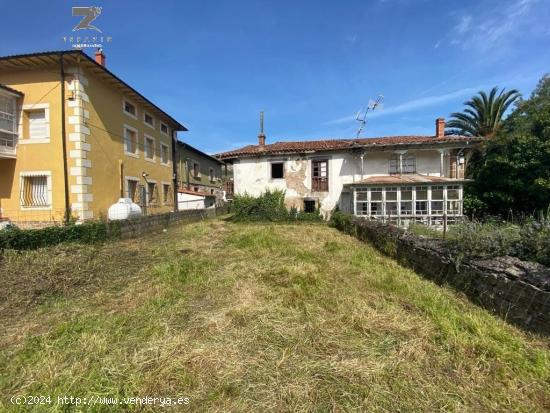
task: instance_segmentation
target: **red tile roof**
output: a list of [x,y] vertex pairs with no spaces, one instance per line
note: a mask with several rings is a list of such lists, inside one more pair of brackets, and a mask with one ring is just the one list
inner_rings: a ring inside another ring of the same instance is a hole
[[191,195],[206,197],[214,197],[215,195],[210,194],[203,192],[190,190],[190,189],[183,188],[179,188],[178,191],[179,193],[183,193]]
[[261,146],[259,145],[249,145],[242,148],[221,153],[216,155],[220,160],[244,157],[279,154],[341,150],[365,147],[378,147],[402,145],[410,145],[433,144],[437,145],[458,142],[468,143],[470,142],[475,143],[480,142],[482,138],[451,135],[437,138],[434,136],[398,136],[352,139],[332,139],[309,141],[278,142]]
[[419,174],[405,174],[403,175],[391,175],[371,176],[360,181],[349,184],[347,185],[363,185],[367,184],[374,185],[378,184],[395,185],[401,184],[436,183],[452,183],[468,181],[468,179],[462,179],[450,178],[435,176],[431,176]]

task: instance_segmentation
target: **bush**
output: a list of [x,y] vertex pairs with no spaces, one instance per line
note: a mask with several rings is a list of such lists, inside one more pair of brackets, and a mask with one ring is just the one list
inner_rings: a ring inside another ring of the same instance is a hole
[[333,227],[339,230],[348,234],[352,234],[354,231],[354,226],[352,222],[353,215],[340,212],[337,207],[332,213],[329,222],[329,226]]
[[285,191],[276,190],[272,192],[268,190],[257,198],[247,194],[235,196],[231,205],[231,211],[233,214],[233,220],[238,221],[269,221],[274,222],[281,221],[285,221],[289,219],[289,213],[284,204]]
[[0,249],[7,249],[26,250],[40,248],[65,242],[100,243],[106,241],[110,236],[117,235],[109,232],[108,224],[105,222],[93,222],[80,225],[55,226],[39,229],[35,229],[23,230],[15,227],[11,227],[0,231]]

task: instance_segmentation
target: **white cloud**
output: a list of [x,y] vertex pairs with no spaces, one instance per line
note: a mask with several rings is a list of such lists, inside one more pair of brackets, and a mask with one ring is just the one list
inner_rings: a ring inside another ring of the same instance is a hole
[[518,36],[524,34],[525,32],[537,17],[536,9],[532,6],[540,0],[513,0],[506,3],[500,3],[495,8],[484,10],[479,10],[475,13],[475,17],[469,14],[462,15],[456,24],[447,35],[450,45],[461,47],[464,49],[478,50],[484,52],[490,50],[494,53],[498,52],[497,45],[502,49],[509,42]]
[[[415,99],[393,106],[388,107],[382,110],[369,113],[368,118],[373,118],[407,112],[453,100],[460,97],[472,95],[484,88],[480,86],[465,88],[441,95],[431,96]],[[352,121],[356,119],[356,115],[349,115],[325,122],[324,125],[333,125],[345,123]]]

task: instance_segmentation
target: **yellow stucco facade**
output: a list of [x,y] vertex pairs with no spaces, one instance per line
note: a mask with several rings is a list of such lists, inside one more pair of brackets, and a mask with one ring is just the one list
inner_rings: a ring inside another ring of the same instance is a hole
[[[72,218],[81,220],[105,217],[109,207],[123,195],[133,197],[136,203],[147,206],[147,213],[167,212],[174,209],[172,142],[177,130],[186,130],[157,107],[86,56],[64,56],[65,92],[62,98],[60,66],[53,62],[14,69],[0,61],[0,83],[23,93],[18,100],[18,140],[14,159],[0,156],[0,215],[15,222],[46,221],[62,222],[65,214],[65,196],[62,117],[62,101],[65,106],[65,134],[69,201]],[[34,198],[32,192],[37,190],[27,188],[26,176],[42,176],[41,185],[47,185],[48,199],[37,206],[21,197]],[[32,112],[41,110],[39,132],[48,136],[37,139],[29,136],[36,128]]]

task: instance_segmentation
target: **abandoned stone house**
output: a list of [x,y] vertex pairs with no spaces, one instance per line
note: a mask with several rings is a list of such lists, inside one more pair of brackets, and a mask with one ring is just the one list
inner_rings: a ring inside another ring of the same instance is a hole
[[258,144],[222,153],[217,156],[222,160],[233,165],[235,194],[247,193],[256,196],[267,190],[285,190],[285,204],[306,211],[320,210],[326,217],[337,206],[343,211],[360,216],[366,216],[405,225],[412,221],[433,225],[441,224],[445,218],[450,222],[463,215],[463,187],[467,164],[475,147],[481,143],[482,138],[450,135],[444,135],[445,121],[441,118],[436,120],[435,136],[399,136],[352,139],[332,139],[312,141],[278,142],[266,145],[263,128],[258,137]]

